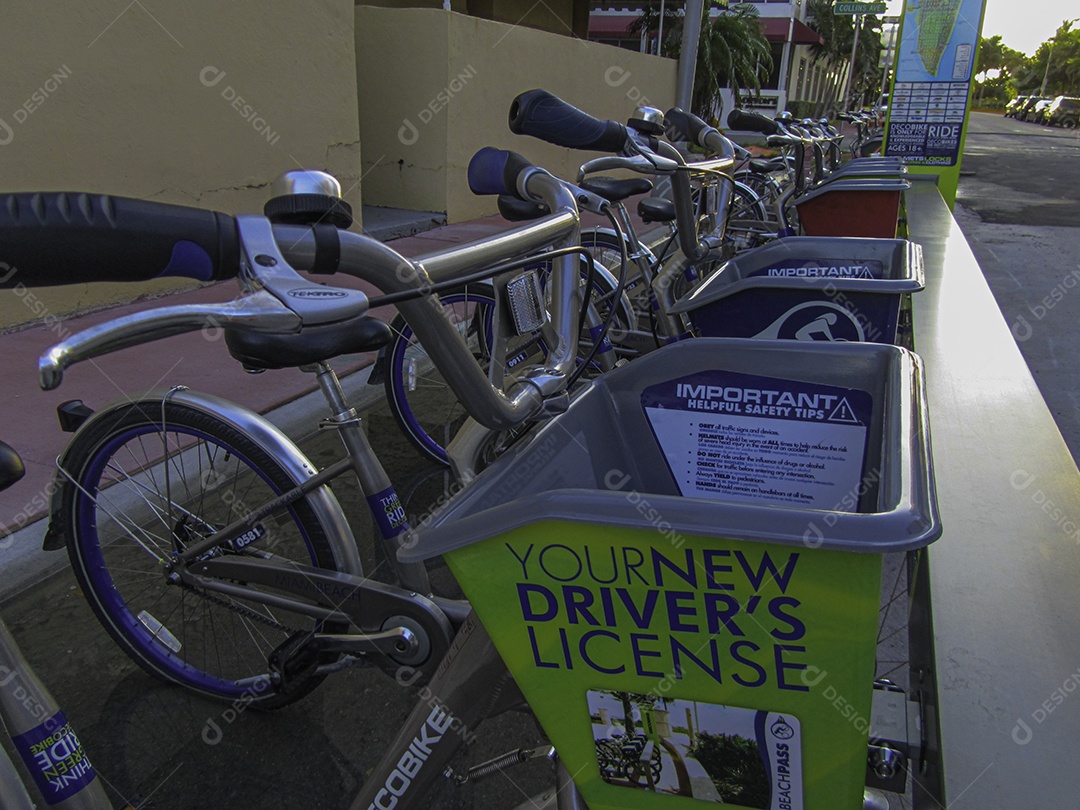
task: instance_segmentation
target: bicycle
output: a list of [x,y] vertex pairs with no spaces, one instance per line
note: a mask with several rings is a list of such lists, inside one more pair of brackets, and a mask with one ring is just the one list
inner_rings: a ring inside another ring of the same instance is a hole
[[[240,478],[239,466],[250,459],[181,440],[175,471],[189,471],[191,480],[205,489],[198,494],[217,500],[225,519],[204,521],[191,509],[178,509],[171,520],[160,521],[170,536],[166,564],[159,573],[155,564],[146,569],[165,584],[173,574],[178,588],[189,574],[195,596],[215,594],[226,604],[238,605],[247,600],[261,608],[250,613],[222,613],[247,619],[244,629],[266,641],[271,625],[254,619],[255,613],[275,623],[288,614],[304,616],[310,630],[288,636],[274,649],[266,642],[260,655],[273,658],[266,675],[261,667],[243,680],[228,675],[223,679],[247,689],[240,694],[257,705],[270,706],[261,694],[273,689],[282,700],[299,697],[317,678],[355,662],[331,660],[343,653],[372,660],[395,673],[432,681],[429,691],[438,697],[434,705],[426,700],[402,730],[363,793],[357,806],[384,805],[393,795],[401,808],[420,805],[423,789],[443,772],[443,766],[462,742],[446,730],[471,726],[491,712],[521,705],[522,699],[484,627],[459,603],[425,597],[409,587],[421,580],[420,555],[440,554],[440,547],[420,535],[387,545],[391,560],[408,551],[412,555],[398,565],[405,589],[365,581],[357,574],[333,572],[286,562],[277,530],[282,527],[262,522],[293,497],[291,511],[275,513],[298,527],[289,538],[309,539],[322,527],[332,557],[348,557],[342,533],[349,531],[321,485],[354,463],[348,460],[316,474],[254,416],[233,405],[188,392],[173,391],[147,401],[147,412],[136,417],[143,422],[116,425],[115,445],[125,435],[149,436],[160,445],[159,425],[175,426],[174,433],[200,439],[207,436],[207,418],[229,421],[248,430],[251,445],[282,464],[279,491],[300,479],[301,486],[283,494],[276,493],[270,476]],[[245,298],[259,297],[260,307],[241,301],[229,307],[152,313],[94,333],[44,358],[45,381],[57,383],[63,367],[96,351],[114,350],[128,341],[145,339],[164,329],[199,328],[211,314],[227,327],[265,325],[272,319],[281,327],[298,328],[296,311],[283,307],[273,290],[286,299],[333,301],[350,297],[342,291],[301,283],[288,273],[286,259],[305,269],[318,262],[317,239],[327,240],[335,234],[324,231],[320,237],[304,227],[274,227],[241,219],[241,245],[249,235],[267,234],[269,240],[242,248],[250,261],[244,272],[264,286]],[[140,621],[147,657],[151,647],[197,644],[200,628],[195,624],[183,635],[152,630]],[[383,249],[352,241],[353,235],[336,234],[341,251],[335,259],[347,270],[359,254],[392,259]],[[319,325],[347,324],[355,330],[368,302],[356,295],[334,306],[333,314]],[[552,750],[547,747],[498,758],[457,776],[472,779],[534,756],[551,757]],[[526,168],[514,170],[509,183],[502,172],[513,160],[501,152],[501,164],[491,171],[491,189],[503,191],[516,186]],[[146,505],[155,467],[139,464],[134,498]],[[109,427],[109,420],[122,414],[114,407],[87,420],[76,437]],[[548,440],[561,429],[553,423],[545,435],[518,450],[518,454],[553,451]],[[182,214],[170,210],[171,228],[163,241],[171,248],[179,232],[195,228],[190,219],[174,224]],[[270,500],[253,510],[243,508],[259,479],[270,491]],[[577,799],[568,771],[561,767],[558,778],[562,788],[559,801]],[[345,435],[345,428],[357,426],[343,401],[333,425]],[[245,360],[254,359],[258,344],[236,337],[232,348],[246,348]],[[31,274],[37,265],[29,247],[16,258]],[[555,186],[536,173],[522,179],[523,186]],[[297,521],[302,497],[311,509],[312,521]],[[333,394],[331,376],[319,367],[320,383]],[[221,261],[198,264],[220,278]],[[692,351],[708,353],[713,345],[684,343]],[[221,224],[213,223],[211,239],[199,241],[216,245]],[[291,247],[281,251],[271,242],[275,233]],[[108,448],[97,465],[105,469],[115,448]],[[490,480],[486,494],[498,499],[499,487]],[[179,414],[185,408],[196,413],[187,425]],[[565,448],[577,452],[572,436],[561,438]],[[274,361],[281,362],[281,342],[274,343]],[[56,278],[62,278],[73,269],[70,265],[58,268]],[[83,201],[55,207],[79,211]],[[570,290],[580,288],[572,264]],[[567,322],[567,335],[577,335],[575,320]],[[238,511],[246,516],[218,529]],[[625,495],[612,491],[612,500],[629,503]],[[171,259],[171,250],[155,251],[157,258]],[[567,368],[576,362],[576,353],[567,353]],[[353,593],[362,594],[363,606],[358,598],[338,599]],[[103,523],[116,519],[106,511],[101,516]],[[166,512],[149,508],[152,519]],[[349,632],[351,622],[366,633]],[[72,485],[70,497],[84,494]],[[225,436],[221,444],[232,444],[235,437]],[[69,240],[58,252],[73,249]],[[447,638],[453,629],[460,628],[452,641]],[[155,233],[143,243],[162,238]],[[378,507],[394,507],[393,499]],[[218,473],[209,464],[224,465]],[[279,269],[264,275],[266,266]],[[529,231],[538,242],[540,231]],[[187,266],[172,269],[190,273]],[[398,517],[394,508],[388,523]],[[169,463],[163,469],[168,482]],[[655,355],[661,368],[665,359]]]
[[[0,619],[0,717],[4,730],[12,740],[39,793],[48,805],[73,810],[108,810],[112,806],[89,757],[72,726],[48,690],[23,656],[5,623]],[[31,810],[35,805],[4,748],[0,748],[0,806],[8,810]],[[5,442],[0,441],[0,491],[18,483],[25,473],[23,462],[15,450]]]
[[[627,126],[654,138],[664,130],[658,122],[663,121],[670,141],[691,142],[711,153],[712,159],[690,162],[679,160],[674,171],[688,174],[692,186],[671,184],[671,197],[681,199],[681,205],[657,196],[640,201],[637,214],[647,223],[661,223],[665,228],[655,253],[641,240],[623,203],[627,190],[643,191],[643,186],[624,186],[628,181],[595,180],[585,178],[591,173],[621,168],[649,172],[649,166],[615,157],[601,158],[583,164],[579,170],[577,183],[592,190],[610,188],[606,195],[618,220],[619,228],[593,228],[582,232],[582,243],[602,265],[614,270],[620,267],[625,254],[630,267],[627,283],[637,314],[637,332],[620,334],[620,340],[635,356],[686,336],[690,324],[670,311],[673,304],[709,275],[716,262],[754,245],[740,235],[747,233],[747,223],[759,223],[767,217],[765,208],[755,191],[732,175],[737,147],[696,117],[674,108],[665,115],[651,108],[638,108]],[[677,152],[656,145],[660,155],[671,160]],[[653,129],[642,129],[640,122],[654,121]],[[707,251],[700,248],[700,239],[709,239]],[[667,166],[661,177],[669,178],[673,171]]]
[[[212,325],[224,329],[229,351],[248,368],[309,367],[332,409],[324,425],[340,432],[348,456],[317,475],[291,442],[262,418],[226,401],[176,388],[143,399],[116,403],[85,418],[61,458],[46,548],[67,545],[74,571],[97,616],[120,647],[150,674],[216,698],[247,698],[269,709],[306,695],[329,671],[371,659],[392,671],[404,663],[434,668],[468,606],[432,597],[423,565],[397,565],[395,554],[407,525],[392,487],[326,359],[348,352],[377,349],[391,338],[388,326],[365,315],[370,301],[362,292],[317,285],[297,275],[293,266],[314,273],[345,272],[375,280],[408,317],[468,410],[491,430],[507,429],[565,406],[567,382],[577,366],[577,207],[565,185],[510,153],[490,150],[479,158],[477,172],[511,179],[521,194],[546,201],[553,214],[508,233],[409,261],[381,243],[321,222],[306,227],[118,198],[65,194],[9,195],[0,222],[0,235],[21,279],[43,285],[105,279],[133,281],[166,272],[207,281],[239,276],[243,295],[229,303],[162,308],[122,318],[68,338],[41,359],[42,385],[55,388],[70,364],[141,342]],[[536,250],[551,246],[553,311],[543,327],[551,348],[542,364],[491,383],[431,292],[492,275],[497,264],[526,265]],[[362,484],[400,588],[366,579],[348,523],[326,483],[351,469]],[[324,212],[341,204],[326,188],[327,176],[304,175],[290,179],[309,198],[315,183]],[[354,597],[337,604],[343,589]]]
[[[451,464],[446,448],[469,416],[434,363],[404,316],[398,314],[391,323],[392,340],[380,353],[371,379],[372,383],[382,382],[393,417],[404,434],[424,457],[447,466]],[[535,362],[546,354],[546,345],[538,328],[517,336],[506,349],[498,348],[495,334],[495,317],[498,292],[491,283],[479,283],[439,295],[446,318],[459,329],[479,363],[487,370],[496,351],[501,351],[503,367],[508,375],[524,363]],[[583,357],[590,352],[595,332],[605,319],[610,301],[615,299],[618,283],[608,269],[583,256],[579,261],[583,287],[590,290],[589,317],[581,332],[580,352]],[[632,317],[629,301],[620,295],[616,309],[615,329],[624,329]],[[543,288],[551,270],[543,263],[537,263],[526,269],[537,274]],[[591,361],[598,372],[610,368],[610,359],[601,354],[599,361]],[[593,285],[585,283],[591,277]]]
[[[642,107],[625,127],[609,121],[604,151],[627,151],[627,157],[606,156],[583,165],[574,186],[595,196],[590,210],[609,213],[612,229],[591,229],[579,242],[593,257],[581,265],[582,287],[594,286],[590,299],[597,312],[582,335],[583,347],[590,348],[592,335],[612,312],[614,319],[600,358],[632,358],[690,333],[686,322],[668,312],[673,304],[721,254],[725,222],[730,209],[731,180],[724,172],[732,166],[731,146],[710,127],[709,143],[721,153],[719,159],[687,165],[674,147],[655,141],[660,111]],[[472,436],[484,433],[466,429],[465,411],[427,357],[424,343],[415,339],[406,317],[394,321],[395,339],[382,355],[379,370],[395,420],[421,453],[437,462],[450,464],[446,448],[457,435],[461,444],[473,448]],[[651,187],[646,179],[615,181],[588,175],[621,167],[640,173],[676,177],[677,205],[648,199],[649,209],[665,220],[678,221],[668,245],[678,239],[681,250],[666,250],[663,264],[638,240],[622,201]],[[570,127],[597,128],[602,123],[542,90],[521,94],[511,105],[511,130],[575,144],[582,142]],[[484,324],[490,321],[491,293],[483,287],[456,291],[442,300],[471,341],[478,359],[487,366],[494,343]],[[500,197],[500,211],[514,222],[544,215],[543,208]],[[546,127],[551,120],[566,114],[569,125],[553,132]],[[504,361],[512,366],[521,361],[513,348]],[[627,250],[629,272],[623,273],[623,250]],[[686,115],[673,109],[668,118]],[[692,191],[691,178],[702,186]],[[503,440],[492,455],[506,448]],[[707,126],[697,118],[696,128]],[[749,196],[747,189],[734,189]]]
[[[582,140],[570,126],[585,132],[614,130],[629,132],[629,140],[613,139],[603,151],[620,153],[591,160],[581,166],[575,183],[609,200],[617,220],[612,229],[592,229],[583,236],[583,244],[595,252],[604,267],[620,267],[624,255],[634,268],[625,281],[633,295],[641,332],[619,336],[633,356],[686,336],[688,326],[669,312],[673,302],[709,273],[710,266],[727,255],[726,230],[731,222],[748,214],[763,217],[764,212],[752,191],[733,182],[730,172],[736,159],[733,144],[702,120],[675,108],[664,114],[654,108],[638,107],[624,129],[616,122],[600,122],[545,91],[535,90],[519,95],[510,106],[510,130],[569,148],[578,148]],[[589,178],[595,173],[623,168],[639,174],[657,175],[670,180],[672,200],[650,198],[639,203],[639,213],[646,222],[667,222],[670,231],[657,257],[639,240],[622,200],[651,189],[647,181]],[[658,138],[664,129],[715,154],[713,159],[688,163],[678,149]]]

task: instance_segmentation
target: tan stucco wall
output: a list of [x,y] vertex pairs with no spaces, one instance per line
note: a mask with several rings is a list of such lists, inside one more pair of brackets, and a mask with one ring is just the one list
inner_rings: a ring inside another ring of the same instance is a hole
[[[271,180],[282,171],[298,167],[326,169],[340,178],[348,200],[359,210],[360,153],[355,80],[352,0],[310,0],[304,3],[272,3],[258,13],[251,4],[190,0],[184,4],[147,0],[127,6],[112,0],[88,0],[78,3],[15,3],[4,6],[0,37],[5,71],[0,105],[0,190],[90,190],[212,208],[232,213],[261,210]],[[97,284],[34,291],[50,313],[60,314],[130,298],[168,286]],[[17,295],[1,293],[0,328],[34,319],[35,314]]]
[[438,94],[447,87],[448,44],[447,21],[451,15],[441,10],[380,8],[361,6],[356,9],[356,65],[360,137],[365,144],[363,158],[364,186],[367,204],[418,210],[442,211],[446,194],[445,167],[448,118],[444,109],[433,112],[428,105],[438,106]]
[[364,146],[365,203],[445,212],[452,223],[495,212],[494,199],[476,197],[467,190],[466,173],[469,160],[478,149],[487,145],[516,150],[547,169],[566,177],[573,177],[579,164],[595,154],[566,150],[510,133],[506,118],[512,98],[526,90],[541,86],[598,117],[624,121],[643,99],[665,110],[674,103],[676,61],[635,53],[609,46],[439,10],[378,8],[358,5],[356,27],[360,125]]

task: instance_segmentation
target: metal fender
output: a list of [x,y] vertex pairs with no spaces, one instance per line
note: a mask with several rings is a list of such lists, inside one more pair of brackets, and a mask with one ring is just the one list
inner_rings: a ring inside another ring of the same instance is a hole
[[[264,417],[238,404],[210,394],[181,389],[170,392],[160,390],[149,393],[142,401],[160,401],[167,396],[169,400],[207,414],[244,433],[269,455],[278,460],[295,484],[299,485],[316,474],[316,469],[292,440],[286,434]],[[338,500],[329,488],[324,485],[314,490],[305,497],[325,531],[338,570],[363,577],[362,565],[353,534]],[[116,409],[131,404],[131,400],[124,399],[114,402],[98,411],[84,423],[79,432]],[[57,461],[63,467],[67,451]]]

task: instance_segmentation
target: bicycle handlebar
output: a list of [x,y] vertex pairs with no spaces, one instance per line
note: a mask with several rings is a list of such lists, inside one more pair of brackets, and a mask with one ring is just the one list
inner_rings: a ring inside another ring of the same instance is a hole
[[586,113],[542,89],[535,89],[521,94],[512,101],[509,113],[509,127],[513,133],[533,136],[552,144],[569,148],[619,153],[624,150],[629,134],[623,125],[611,120],[602,121]]
[[664,114],[664,120],[669,130],[674,130],[675,134],[682,136],[682,140],[688,140],[700,146],[705,147],[704,139],[709,130],[715,129],[700,118],[677,107],[673,107]]
[[19,285],[32,287],[65,285],[101,281],[144,281],[165,277],[184,277],[206,282],[235,277],[239,271],[240,243],[235,219],[222,213],[176,205],[105,195],[69,192],[26,192],[0,195],[0,288],[9,289]]
[[519,181],[525,173],[536,168],[532,163],[516,152],[488,147],[483,147],[471,159],[468,167],[467,176],[470,190],[476,195],[510,195],[520,199],[525,199],[520,188]]
[[719,157],[735,159],[735,145],[714,127],[695,115],[686,112],[676,107],[665,113],[665,123],[679,134],[703,147]]
[[[68,195],[67,212],[58,195],[37,195],[55,206],[21,231],[26,215],[13,226],[10,212],[0,223],[0,262],[9,231],[26,268],[41,272],[16,278],[34,285],[91,280],[68,278],[77,261],[95,267],[166,259],[165,268],[178,242],[187,242],[214,259],[193,265],[203,279],[200,267],[210,264],[209,279],[240,276],[245,292],[235,303],[162,308],[121,318],[72,336],[43,357],[40,369],[43,386],[54,388],[70,365],[117,349],[213,324],[248,331],[295,332],[306,324],[328,323],[362,315],[369,303],[363,292],[317,285],[294,272],[343,273],[371,282],[385,292],[429,292],[431,284],[551,247],[577,246],[579,217],[573,194],[544,170],[515,173],[521,193],[547,204],[551,214],[524,226],[410,260],[376,240],[331,226],[276,225],[259,216],[232,217],[151,203],[129,206],[109,197],[108,207],[87,210],[79,195]],[[397,304],[470,415],[487,428],[512,428],[539,412],[548,397],[561,395],[576,364],[579,283],[577,258],[567,255],[553,259],[551,327],[557,339],[543,366],[520,372],[511,391],[492,385],[456,328],[444,315],[441,303],[429,295]],[[160,264],[148,269],[94,275],[93,280],[137,280],[161,276]],[[208,247],[223,233],[234,236],[233,248],[211,253]],[[70,230],[70,202],[74,200],[84,224]],[[131,238],[139,251],[118,250],[123,239]],[[123,213],[123,232],[111,223],[120,221],[117,211]],[[103,226],[96,213],[113,218]],[[505,153],[505,167],[515,162]],[[192,272],[191,263],[178,266]]]
[[733,129],[759,132],[766,135],[780,134],[781,129],[778,123],[760,114],[734,109],[729,113],[727,121],[729,127]]

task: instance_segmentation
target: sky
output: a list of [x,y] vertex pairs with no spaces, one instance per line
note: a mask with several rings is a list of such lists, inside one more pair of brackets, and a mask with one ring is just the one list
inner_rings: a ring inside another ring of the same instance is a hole
[[[1064,20],[1080,17],[1080,4],[1075,0],[987,0],[983,28],[983,38],[1001,34],[1004,45],[1031,56],[1040,44],[1050,38]],[[888,0],[888,14],[899,15],[904,0]],[[1080,27],[1079,21],[1074,27]]]

